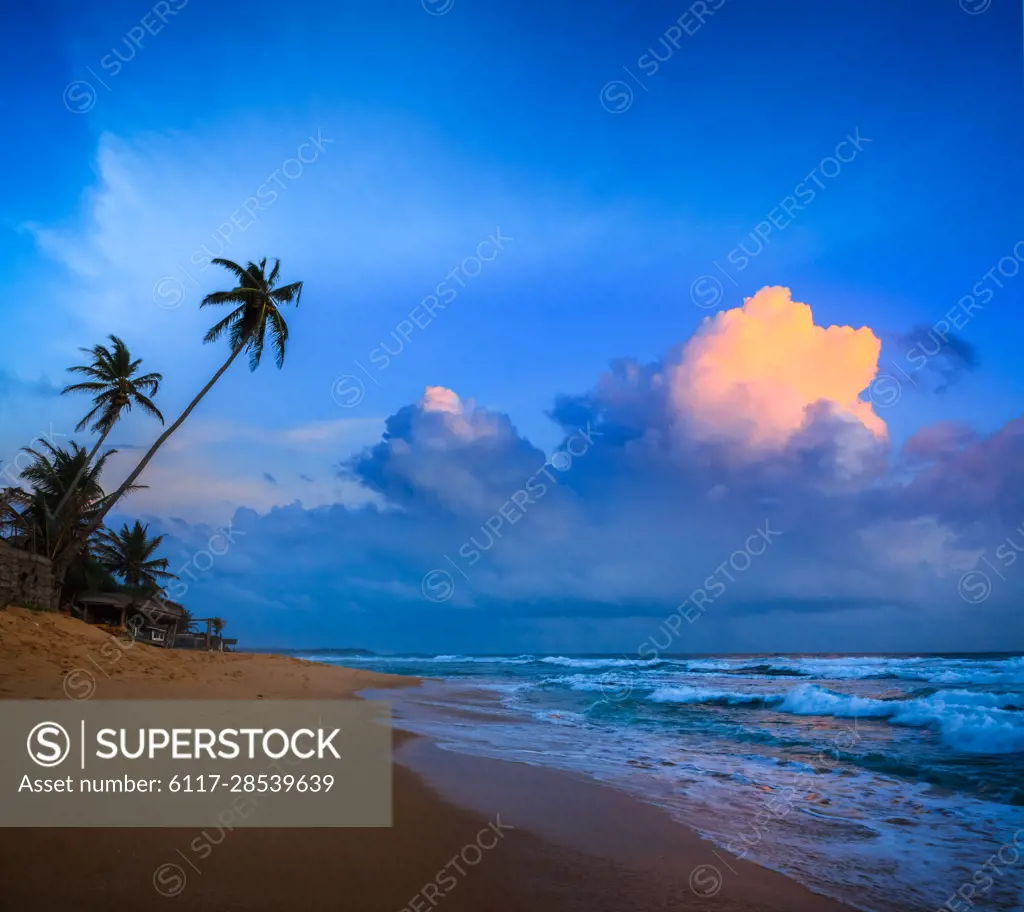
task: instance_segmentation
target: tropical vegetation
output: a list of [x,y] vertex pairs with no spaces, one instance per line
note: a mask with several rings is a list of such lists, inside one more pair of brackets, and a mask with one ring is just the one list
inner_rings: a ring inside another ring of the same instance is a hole
[[[76,381],[63,388],[62,395],[90,394],[90,407],[75,429],[79,433],[87,431],[96,436],[90,448],[72,440],[64,448],[45,441],[24,451],[31,461],[20,472],[17,486],[0,488],[0,536],[9,546],[50,558],[63,604],[85,589],[133,592],[141,596],[159,593],[172,575],[166,558],[157,555],[165,536],[149,534],[149,525],[138,520],[114,530],[103,525],[107,516],[128,495],[141,487],[137,480],[166,441],[180,427],[236,359],[245,352],[251,371],[260,365],[266,344],[270,345],[277,368],[283,367],[289,331],[282,309],[300,303],[303,282],[280,284],[280,260],[268,267],[267,258],[244,265],[220,257],[211,261],[231,274],[234,287],[206,295],[199,307],[231,306],[231,310],[205,333],[203,343],[227,341],[227,359],[175,420],[166,427],[112,494],[106,493],[101,483],[106,463],[116,450],[104,447],[111,432],[126,413],[136,408],[164,424],[164,417],[154,401],[164,376],[142,369],[142,359],[133,357],[126,343],[116,335],[108,335],[108,343],[80,349],[89,359],[68,369]],[[220,617],[211,620],[214,632],[220,637],[226,623]]]

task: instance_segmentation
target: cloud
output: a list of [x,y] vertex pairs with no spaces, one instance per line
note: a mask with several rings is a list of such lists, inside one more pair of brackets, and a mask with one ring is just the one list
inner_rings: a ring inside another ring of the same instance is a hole
[[760,290],[740,308],[724,311],[705,321],[681,352],[680,360],[670,373],[671,398],[693,437],[700,440],[736,439],[753,448],[780,448],[808,425],[810,410],[822,404],[837,415],[860,423],[880,439],[886,436],[885,424],[859,396],[876,374],[881,342],[868,327],[816,326],[809,306],[793,301],[789,288],[771,287]]
[[978,367],[979,361],[975,347],[964,339],[951,332],[924,325],[916,325],[909,332],[893,335],[894,344],[902,351],[911,372],[930,374],[936,379],[933,392],[942,393]]
[[405,407],[387,421],[382,441],[339,468],[340,477],[352,479],[381,495],[387,502],[406,507],[425,505],[456,513],[487,509],[500,493],[517,484],[545,459],[543,453],[518,434],[507,416],[480,408],[471,400],[465,402],[453,391],[440,387],[428,387],[417,404]]
[[48,398],[59,396],[61,390],[52,384],[50,380],[44,376],[35,381],[27,381],[9,371],[0,369],[0,397],[17,397],[24,396]]
[[[332,477],[326,470],[337,461],[339,453],[356,453],[380,435],[381,421],[374,419],[319,421],[282,428],[257,427],[234,422],[197,419],[194,415],[166,442],[140,479],[148,488],[132,494],[123,508],[151,516],[177,516],[193,522],[225,522],[242,506],[265,511],[300,500],[307,507],[341,503],[354,506],[376,500],[376,495],[357,481]],[[103,483],[109,491],[136,465],[140,446],[121,445],[106,466]],[[302,476],[324,478],[321,482],[298,480]]]
[[[701,607],[680,649],[807,649],[993,648],[1024,636],[1016,606],[1024,593],[1024,572],[1007,580],[982,607],[965,603],[957,580],[1024,520],[1024,419],[984,437],[956,424],[925,428],[893,454],[880,424],[858,399],[859,385],[870,382],[879,342],[871,330],[815,326],[809,310],[780,289],[771,289],[698,328],[694,337],[651,364],[618,358],[588,391],[558,396],[550,413],[565,435],[553,452],[545,452],[517,431],[509,416],[443,387],[428,387],[420,398],[389,417],[377,442],[337,464],[340,478],[373,498],[360,506],[283,504],[261,515],[243,510],[248,535],[197,599],[241,599],[254,629],[281,632],[281,609],[300,611],[320,630],[391,648],[536,648],[536,638],[569,623],[592,632],[582,648],[631,649],[679,605]],[[768,353],[745,365],[735,361],[751,339],[774,340],[778,379],[773,379]],[[734,401],[743,420],[713,414],[708,403]],[[816,379],[788,362],[799,355],[822,374]]]
[[[546,186],[527,191],[507,175],[463,160],[461,150],[441,146],[433,132],[405,121],[398,127],[385,119],[324,111],[318,123],[284,118],[271,125],[248,120],[185,133],[151,133],[138,136],[100,135],[95,156],[96,183],[83,195],[77,215],[61,224],[24,224],[43,255],[66,270],[47,291],[70,315],[76,331],[100,334],[131,325],[133,339],[178,348],[202,335],[208,315],[195,312],[195,305],[225,278],[218,268],[209,269],[211,255],[242,259],[260,250],[280,258],[288,269],[298,269],[312,287],[317,276],[331,289],[338,269],[348,275],[347,288],[351,300],[398,297],[433,287],[498,225],[514,225],[529,240],[517,262],[520,269],[548,268],[548,257],[584,252],[595,242],[617,242],[624,214],[549,196]],[[291,179],[280,168],[310,136],[323,136],[316,158]],[[346,332],[365,324],[367,344],[381,329],[379,311],[348,307],[345,316]],[[456,193],[467,202],[455,209],[448,203]],[[397,286],[393,268],[396,260],[403,265]]]
[[917,430],[905,443],[902,452],[905,457],[912,461],[933,462],[950,458],[978,440],[978,435],[970,426],[960,422],[940,422]]

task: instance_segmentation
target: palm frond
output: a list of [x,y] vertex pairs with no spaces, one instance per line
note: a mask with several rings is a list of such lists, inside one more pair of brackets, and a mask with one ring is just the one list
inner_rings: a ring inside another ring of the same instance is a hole
[[121,410],[113,406],[105,400],[94,400],[96,404],[83,418],[76,426],[76,431],[81,432],[91,425],[93,431],[99,431],[115,424]]
[[299,281],[275,290],[270,293],[270,297],[276,302],[282,304],[289,304],[293,302],[297,306],[299,305],[303,284],[303,282]]
[[152,401],[146,396],[139,392],[136,392],[133,397],[134,401],[146,412],[159,420],[161,424],[164,424],[164,419],[162,414]]
[[90,381],[66,386],[61,392],[62,395],[68,393],[101,391],[107,388],[107,383],[100,381]]
[[108,372],[100,369],[92,365],[76,365],[71,367],[67,368],[67,372],[72,373],[80,373],[94,378],[101,381],[107,379]]
[[265,337],[266,315],[264,311],[260,317],[249,338],[248,349],[250,370],[255,371],[259,365],[262,355]]
[[222,258],[213,258],[211,263],[225,268],[232,272],[241,280],[246,276],[246,270],[236,262]]
[[158,589],[158,580],[176,578],[175,574],[168,572],[169,561],[165,558],[152,558],[153,553],[162,543],[165,536],[150,537],[148,533],[149,525],[136,520],[131,528],[125,523],[120,530],[102,529],[97,536],[96,553],[97,559],[112,573],[122,578],[125,584],[133,588]]
[[240,307],[225,317],[212,327],[205,335],[203,341],[207,343],[213,342],[220,338],[223,333],[239,323],[244,315],[245,307]]
[[272,342],[274,347],[276,364],[279,369],[283,367],[288,336],[288,328],[286,323],[281,314],[275,309],[270,316]]
[[224,304],[236,304],[247,305],[252,303],[256,289],[246,288],[239,287],[230,291],[213,292],[205,297],[200,303],[200,307]]
[[136,388],[145,390],[150,395],[154,395],[158,392],[159,386],[163,379],[162,374],[154,372],[137,377],[135,383]]

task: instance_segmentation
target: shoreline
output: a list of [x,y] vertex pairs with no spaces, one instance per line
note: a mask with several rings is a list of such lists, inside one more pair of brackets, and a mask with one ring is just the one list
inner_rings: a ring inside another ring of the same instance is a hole
[[714,900],[716,910],[780,908],[793,912],[851,912],[854,907],[813,891],[785,874],[732,855],[660,808],[614,786],[579,773],[512,760],[476,756],[442,748],[432,738],[416,734],[396,746],[395,762],[415,772],[448,802],[481,814],[496,807],[512,807],[508,820],[546,842],[656,878],[665,888],[687,889],[694,899]]
[[[790,878],[747,861],[723,857],[713,844],[660,810],[614,788],[562,771],[444,751],[430,740],[395,729],[394,826],[383,830],[243,829],[206,833],[211,854],[187,872],[187,906],[197,910],[335,910],[340,903],[356,909],[422,912],[435,906],[445,909],[620,912],[624,909],[742,912],[849,912],[850,908],[812,892]],[[0,699],[67,699],[81,694],[96,699],[356,699],[361,691],[417,686],[418,678],[382,674],[266,653],[193,653],[118,642],[103,632],[68,617],[10,609],[0,613]],[[135,829],[5,829],[0,836],[0,882],[5,884],[1,908],[50,909],[166,908],[167,897],[154,890],[154,871],[180,858],[199,830]],[[61,878],[26,876],[44,858],[60,858]]]

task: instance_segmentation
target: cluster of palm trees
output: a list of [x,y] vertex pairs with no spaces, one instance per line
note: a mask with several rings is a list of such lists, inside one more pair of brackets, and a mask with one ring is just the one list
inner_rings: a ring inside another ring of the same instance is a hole
[[161,373],[142,372],[141,359],[133,359],[127,346],[118,336],[109,335],[109,344],[80,349],[89,357],[88,363],[68,368],[80,381],[66,386],[62,394],[91,394],[91,407],[76,427],[77,432],[89,431],[98,437],[89,450],[72,440],[65,449],[43,440],[38,448],[25,448],[32,462],[20,472],[19,486],[0,489],[0,536],[10,545],[50,558],[63,603],[82,589],[121,590],[146,595],[161,591],[164,581],[173,578],[165,558],[155,557],[164,536],[150,536],[147,525],[137,521],[116,531],[104,527],[105,516],[127,495],[138,488],[137,480],[164,443],[178,429],[241,352],[247,352],[251,371],[258,368],[268,336],[279,368],[283,365],[289,330],[279,308],[300,302],[302,282],[279,286],[280,261],[267,272],[267,258],[243,266],[220,257],[211,261],[233,274],[236,287],[207,295],[199,306],[234,305],[232,311],[205,333],[205,344],[226,337],[230,350],[229,357],[176,420],[166,428],[114,492],[107,495],[101,484],[105,463],[116,450],[102,448],[120,418],[135,407],[164,424],[163,416],[154,401],[163,379]]

